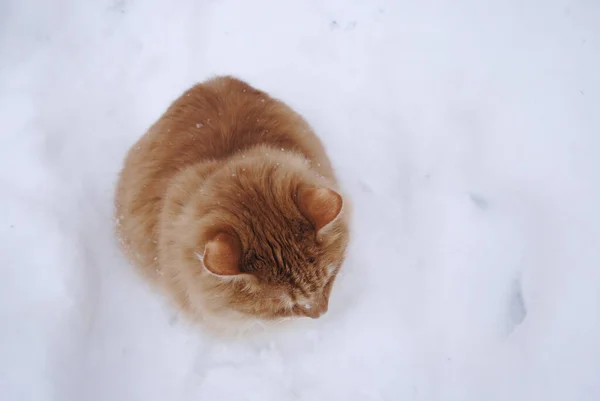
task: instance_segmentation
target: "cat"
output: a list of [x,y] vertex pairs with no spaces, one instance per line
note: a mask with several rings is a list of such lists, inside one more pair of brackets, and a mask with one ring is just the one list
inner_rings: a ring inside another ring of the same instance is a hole
[[349,201],[341,193],[331,164],[321,142],[305,120],[284,103],[234,77],[218,75],[183,92],[128,152],[118,180],[115,199],[118,236],[125,252],[132,262],[190,317],[204,321],[219,317],[232,320],[253,318],[266,321],[298,317],[318,318],[327,311],[331,289],[344,259],[349,238]]

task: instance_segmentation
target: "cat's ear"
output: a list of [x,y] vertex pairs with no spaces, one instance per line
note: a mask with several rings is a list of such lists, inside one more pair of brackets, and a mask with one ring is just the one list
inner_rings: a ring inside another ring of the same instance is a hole
[[298,189],[296,202],[299,210],[305,218],[310,221],[317,231],[319,231],[330,223],[340,214],[343,204],[343,200],[340,194],[326,187],[318,187],[320,188],[302,186]]
[[235,236],[224,232],[220,232],[207,242],[205,246],[203,261],[205,267],[214,274],[224,276],[228,276],[240,274],[241,250],[241,245],[239,239]]

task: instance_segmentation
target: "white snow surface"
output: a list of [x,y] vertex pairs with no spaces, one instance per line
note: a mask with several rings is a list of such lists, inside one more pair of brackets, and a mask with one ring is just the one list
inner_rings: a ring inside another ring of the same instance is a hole
[[[5,0],[0,3],[0,347],[0,399],[8,401],[193,400],[303,401],[316,400],[600,401],[600,2],[596,0],[423,0],[164,0]],[[214,339],[175,315],[169,303],[140,278],[120,253],[113,232],[112,200],[115,181],[126,151],[182,90],[215,74],[234,74],[288,102],[306,117],[323,140],[354,205],[353,242],[327,314],[319,320],[301,320],[286,329],[235,340]]]

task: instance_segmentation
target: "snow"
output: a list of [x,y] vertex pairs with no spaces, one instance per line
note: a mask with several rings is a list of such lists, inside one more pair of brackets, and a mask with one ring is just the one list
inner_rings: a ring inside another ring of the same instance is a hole
[[[600,211],[600,2],[588,1],[363,0],[145,1],[8,0],[0,3],[0,185],[0,273],[0,398],[4,400],[273,400],[590,401],[600,399]],[[173,100],[194,83],[215,74],[234,74],[288,102],[306,117],[322,137],[354,206],[353,240],[327,315],[242,340],[215,339],[175,316],[167,302],[140,279],[124,259],[113,236],[112,195],[124,153]]]

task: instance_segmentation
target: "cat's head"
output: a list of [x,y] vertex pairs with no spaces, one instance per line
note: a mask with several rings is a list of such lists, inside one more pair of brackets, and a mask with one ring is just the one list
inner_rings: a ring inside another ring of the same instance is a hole
[[347,207],[343,198],[330,182],[317,174],[296,156],[277,155],[258,159],[241,160],[230,164],[213,174],[187,208],[194,211],[192,240],[184,250],[189,269],[197,269],[190,291],[200,291],[202,300],[213,310],[232,309],[244,315],[268,319],[302,316],[317,318],[327,311],[330,293],[343,259],[348,240]]

